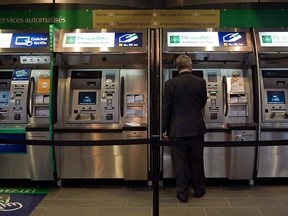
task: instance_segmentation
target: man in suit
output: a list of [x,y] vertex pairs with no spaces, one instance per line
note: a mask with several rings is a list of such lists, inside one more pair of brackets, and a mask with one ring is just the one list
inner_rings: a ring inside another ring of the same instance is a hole
[[169,139],[173,141],[187,141],[187,145],[178,145],[178,147],[176,142],[172,147],[172,152],[174,161],[175,175],[177,190],[177,198],[184,203],[188,201],[190,191],[189,186],[189,177],[191,177],[192,183],[192,187],[195,193],[195,197],[199,198],[205,195],[205,180],[203,156],[203,149],[204,135],[206,132],[206,127],[203,117],[202,110],[205,106],[207,99],[206,81],[204,79],[194,76],[192,70],[192,61],[188,55],[180,55],[176,60],[176,64],[178,72],[177,76],[165,82],[164,86],[162,126],[163,136],[164,139]]

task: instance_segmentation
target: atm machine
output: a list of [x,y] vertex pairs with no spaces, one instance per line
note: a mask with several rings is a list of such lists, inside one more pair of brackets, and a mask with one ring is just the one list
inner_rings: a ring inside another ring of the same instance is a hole
[[148,180],[148,145],[144,144],[138,145],[123,145],[91,146],[85,145],[85,141],[98,140],[110,140],[143,139],[148,139],[148,118],[149,114],[148,89],[149,68],[148,63],[148,32],[144,30],[120,30],[73,30],[69,31],[55,30],[59,36],[58,47],[56,47],[56,65],[58,69],[57,83],[58,88],[57,99],[54,106],[57,117],[54,128],[54,140],[79,141],[79,146],[60,146],[56,148],[56,159],[58,176],[60,180],[99,179]]
[[[257,43],[259,81],[259,105],[259,125],[260,141],[275,141],[276,145],[278,140],[288,140],[288,79],[288,45],[288,29],[254,29],[255,36]],[[260,146],[258,152],[258,157],[257,176],[259,179],[264,178],[279,178],[288,177],[288,169],[287,165],[288,161],[288,146]]]
[[[0,112],[0,136],[4,139],[30,139],[49,140],[49,99],[50,77],[50,64],[51,56],[49,52],[48,33],[37,31],[33,32],[29,31],[1,30],[0,33]],[[13,144],[1,144],[0,153],[0,179],[27,179],[35,181],[46,181],[53,180],[53,153],[50,146],[44,146]]]
[[[163,82],[177,75],[175,61],[179,54],[185,54],[191,57],[193,64],[191,73],[206,80],[207,88],[207,103],[203,111],[207,130],[205,137],[205,141],[214,142],[237,141],[256,140],[256,126],[253,121],[252,71],[251,66],[254,62],[250,31],[247,29],[201,29],[197,30],[181,29],[165,29],[163,32],[163,53],[162,57],[163,67]],[[204,147],[204,160],[205,174],[207,178],[214,178],[243,179],[252,180],[253,176],[255,153],[255,148],[238,147]],[[173,178],[173,158],[169,147],[163,147],[163,178]]]

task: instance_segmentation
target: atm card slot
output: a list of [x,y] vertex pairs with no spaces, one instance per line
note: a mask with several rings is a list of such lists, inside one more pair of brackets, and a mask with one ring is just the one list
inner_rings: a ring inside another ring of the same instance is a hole
[[14,109],[13,112],[14,113],[23,113],[22,108],[18,109]]
[[271,112],[278,113],[286,113],[286,109],[271,109]]
[[112,107],[105,107],[105,110],[114,110],[116,108]]
[[0,82],[0,86],[3,87],[7,87],[8,86],[7,82]]
[[219,111],[219,107],[209,107],[209,110],[214,111]]
[[96,86],[96,82],[87,82],[87,86]]
[[24,85],[14,85],[14,89],[23,89],[24,87]]

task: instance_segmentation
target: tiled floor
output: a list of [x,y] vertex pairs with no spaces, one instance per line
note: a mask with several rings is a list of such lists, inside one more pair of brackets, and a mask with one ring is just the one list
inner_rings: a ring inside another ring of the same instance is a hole
[[[159,195],[160,200],[159,207],[160,216],[288,216],[288,186],[241,186],[215,187],[207,187],[207,193],[203,198],[199,199],[195,198],[191,195],[188,204],[179,203],[175,196],[175,187],[161,187]],[[126,216],[153,216],[152,201],[152,197],[153,193],[151,188],[133,188],[119,187],[99,188],[95,187],[77,188],[68,188],[65,187],[61,188],[53,188],[45,198],[32,213],[31,216]]]

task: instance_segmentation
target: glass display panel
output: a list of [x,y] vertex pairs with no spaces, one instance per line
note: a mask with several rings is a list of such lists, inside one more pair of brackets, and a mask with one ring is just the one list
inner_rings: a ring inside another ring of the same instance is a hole
[[96,92],[79,92],[78,97],[78,105],[96,105]]
[[283,104],[287,103],[285,101],[285,92],[283,91],[267,91],[267,103],[270,104]]

